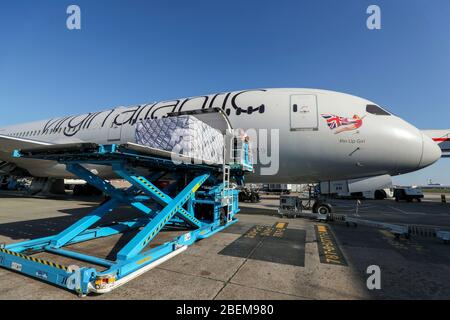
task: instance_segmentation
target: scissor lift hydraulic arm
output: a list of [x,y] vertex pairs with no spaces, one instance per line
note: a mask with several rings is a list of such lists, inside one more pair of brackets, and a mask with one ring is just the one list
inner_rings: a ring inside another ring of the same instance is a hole
[[[81,144],[53,146],[14,152],[16,157],[50,160],[65,164],[68,171],[104,192],[109,197],[100,206],[66,229],[54,236],[0,246],[0,265],[5,267],[77,292],[81,297],[91,292],[100,293],[108,292],[178,254],[197,241],[211,236],[236,222],[235,214],[239,211],[238,204],[238,191],[229,187],[229,182],[219,178],[224,177],[223,173],[240,176],[252,169],[247,163],[245,167],[230,170],[228,166],[187,163],[176,164],[170,159],[153,152],[146,152],[146,148],[130,144],[118,145],[99,145],[85,143]],[[99,238],[115,235],[133,229],[138,229],[136,235],[118,251],[115,262],[105,259],[73,251],[65,248],[70,245]],[[154,184],[162,172],[172,172],[191,179],[174,195],[169,195]],[[93,227],[103,218],[122,205],[129,205],[142,213],[142,217],[103,226]],[[132,185],[127,189],[117,189],[109,182],[87,169],[84,165],[97,165],[110,166],[116,175],[128,181]],[[99,271],[93,267],[66,266],[32,256],[36,253],[46,252],[104,267],[107,270]],[[150,242],[167,226],[183,226],[190,231],[152,249],[146,250]],[[210,216],[206,218],[195,211],[196,204],[210,205],[212,208]],[[151,169],[153,173],[150,177],[139,172],[142,168]],[[163,209],[154,209],[153,203],[157,203]],[[207,189],[201,187],[208,183]]]

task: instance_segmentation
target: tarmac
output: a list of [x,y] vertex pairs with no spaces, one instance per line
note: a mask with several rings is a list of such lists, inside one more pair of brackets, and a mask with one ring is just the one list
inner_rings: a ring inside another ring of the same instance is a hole
[[[102,295],[90,295],[81,299],[215,299],[219,300],[278,299],[450,299],[450,246],[433,237],[414,235],[409,239],[397,239],[389,232],[375,228],[361,226],[350,228],[338,221],[325,223],[303,218],[282,218],[277,215],[278,196],[264,196],[259,204],[242,203],[238,223],[211,237],[197,242],[182,253],[110,293]],[[18,193],[0,192],[0,243],[11,243],[55,234],[90,212],[103,199],[87,198],[76,198],[69,196],[50,198],[28,197]],[[358,213],[362,218],[394,223],[415,224],[448,228],[450,224],[450,204],[441,204],[439,195],[426,195],[426,199],[421,203],[396,202],[392,200],[364,201],[358,205]],[[74,293],[32,278],[0,268],[0,299],[80,299]],[[70,249],[112,259],[123,243],[133,235],[125,234],[74,245]],[[380,268],[381,289],[369,289],[367,283],[369,276],[366,269],[374,264]],[[335,200],[333,204],[336,213],[355,214],[356,200]],[[111,219],[122,219],[136,215],[130,208],[121,208]],[[155,241],[161,243],[178,235],[179,231],[162,231]],[[62,263],[70,263],[66,259],[40,254],[36,256]]]

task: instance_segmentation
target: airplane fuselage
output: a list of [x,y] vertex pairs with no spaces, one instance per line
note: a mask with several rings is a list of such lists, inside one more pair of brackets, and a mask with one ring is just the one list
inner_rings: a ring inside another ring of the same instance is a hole
[[[253,132],[254,153],[257,158],[256,173],[248,177],[249,181],[273,183],[298,183],[357,178],[387,174],[396,175],[414,171],[434,163],[440,156],[440,151],[429,137],[423,135],[420,130],[368,100],[350,95],[331,91],[311,89],[260,89],[231,92],[166,101],[129,107],[120,107],[110,110],[16,125],[0,129],[0,135],[55,144],[79,142],[92,142],[103,144],[135,142],[135,132],[137,123],[142,120],[162,117],[171,112],[217,107],[223,109],[228,116],[233,128],[238,128]],[[0,160],[12,162],[37,177],[49,177],[62,178],[71,177],[63,165],[50,162],[13,159],[8,148],[0,148]],[[109,176],[106,169],[101,175]]]

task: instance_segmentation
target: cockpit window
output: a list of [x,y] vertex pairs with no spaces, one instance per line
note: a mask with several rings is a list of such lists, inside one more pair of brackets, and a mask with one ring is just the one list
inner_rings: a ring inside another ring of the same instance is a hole
[[391,114],[385,110],[380,107],[376,105],[367,105],[366,107],[366,111],[369,113],[373,114],[378,115],[390,116]]

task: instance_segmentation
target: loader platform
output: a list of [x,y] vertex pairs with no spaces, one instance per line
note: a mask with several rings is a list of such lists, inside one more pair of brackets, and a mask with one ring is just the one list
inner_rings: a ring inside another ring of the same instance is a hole
[[[124,284],[185,250],[196,241],[207,238],[237,222],[235,215],[239,212],[238,201],[238,190],[230,187],[230,178],[237,177],[240,181],[243,175],[253,170],[251,163],[240,163],[206,164],[188,157],[178,157],[176,162],[170,152],[150,148],[132,143],[103,145],[90,143],[79,143],[14,151],[14,157],[55,161],[66,165],[66,170],[100,190],[106,195],[105,201],[83,218],[56,235],[7,245],[0,245],[0,266],[53,284],[75,292],[81,296],[91,293],[106,293]],[[109,260],[69,250],[65,247],[73,244],[111,236],[131,230],[137,231],[136,235],[117,252],[115,260]],[[101,219],[123,204],[135,208],[142,216],[131,220],[100,225]],[[106,179],[99,176],[95,171],[88,169],[90,165],[109,166],[116,176],[129,182],[132,186],[124,190],[116,188]],[[45,252],[104,267],[101,271],[91,266],[77,265],[64,266],[51,261],[35,258],[34,254]],[[186,230],[186,233],[156,247],[150,244],[160,231],[168,227]],[[171,183],[163,188],[158,184],[159,180],[168,176]],[[247,146],[244,152],[249,152]]]

